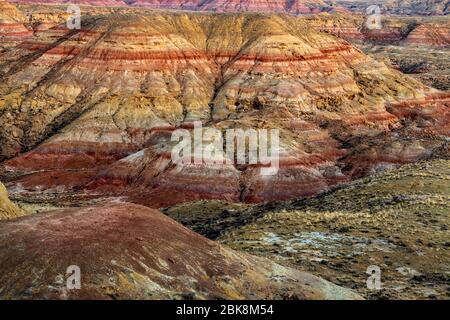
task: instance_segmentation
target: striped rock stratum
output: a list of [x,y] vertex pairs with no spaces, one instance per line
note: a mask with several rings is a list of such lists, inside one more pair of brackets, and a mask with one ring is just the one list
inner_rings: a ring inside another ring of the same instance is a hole
[[[41,32],[0,56],[0,123],[5,128],[0,133],[0,159],[4,160],[3,173],[13,191],[86,192],[93,194],[130,195],[130,200],[156,207],[189,200],[222,198],[234,201],[258,202],[314,195],[332,186],[383,168],[427,158],[444,143],[448,132],[448,94],[430,88],[367,56],[344,40],[310,28],[303,19],[285,15],[245,14],[147,13],[141,15],[113,14],[86,17],[81,30],[68,30],[61,26]],[[175,128],[191,126],[197,120],[222,130],[229,128],[279,128],[282,150],[278,175],[265,178],[260,176],[258,167],[187,167],[176,173],[170,159],[170,135]],[[168,197],[169,190],[177,190],[176,195]]]

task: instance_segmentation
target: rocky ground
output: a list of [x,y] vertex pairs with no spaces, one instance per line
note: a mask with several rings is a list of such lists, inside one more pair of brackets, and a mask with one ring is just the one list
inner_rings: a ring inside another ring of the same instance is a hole
[[[164,210],[167,214],[198,232],[211,237],[233,248],[272,258],[281,263],[319,274],[333,282],[357,291],[365,297],[371,299],[448,299],[450,295],[449,215],[450,211],[450,160],[434,160],[387,171],[352,183],[309,200],[249,207],[233,204],[204,202],[180,205]],[[382,290],[368,290],[366,286],[367,275],[366,271],[369,265],[378,265],[382,272]]]
[[392,66],[430,86],[445,91],[450,90],[450,48],[410,46],[392,45],[363,45],[360,46],[363,51],[377,59],[385,61]]
[[[157,211],[141,206],[115,201],[91,207],[63,209],[0,222],[0,299],[7,299],[360,299],[358,295],[349,290],[334,285],[320,278],[275,263],[267,259],[237,252],[209,240],[185,228]],[[65,278],[67,267],[77,265],[82,275],[80,290],[67,290]]]
[[[364,16],[339,13],[301,16],[267,13],[197,13],[108,6],[83,7],[82,29],[69,31],[65,26],[65,7],[22,4],[19,9],[0,0],[0,179],[8,190],[0,188],[0,259],[0,293],[9,298],[271,298],[354,298],[353,294],[295,269],[311,272],[344,287],[354,289],[366,298],[449,299],[449,172],[450,98],[448,76],[448,17],[385,17],[383,30],[364,30]],[[193,130],[193,120],[215,129],[280,129],[280,168],[274,176],[261,176],[259,165],[185,165],[179,170],[171,160],[171,134],[177,129]],[[63,251],[67,249],[86,271],[91,285],[78,296],[67,296],[61,275],[69,261]],[[372,291],[365,288],[367,266],[376,265],[382,269],[382,290]],[[36,275],[23,253],[32,253],[40,271]],[[164,208],[164,213],[196,232],[189,231],[151,208]],[[175,247],[165,244],[175,240]],[[8,201],[7,192],[16,205]]]

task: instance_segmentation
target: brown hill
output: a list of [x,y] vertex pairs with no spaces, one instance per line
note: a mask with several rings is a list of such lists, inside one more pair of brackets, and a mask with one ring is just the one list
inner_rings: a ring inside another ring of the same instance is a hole
[[4,50],[15,45],[31,35],[33,33],[25,27],[24,24],[26,20],[25,16],[11,4],[4,0],[0,0],[0,53]]
[[56,4],[77,3],[82,5],[101,6],[145,7],[149,8],[206,11],[225,12],[283,12],[295,14],[304,14],[315,13],[323,11],[328,12],[334,11],[343,12],[353,11],[359,13],[365,13],[367,8],[371,5],[379,5],[383,13],[403,15],[444,15],[449,13],[450,8],[448,0],[377,0],[373,1],[365,0],[274,0],[270,1],[266,0],[160,0],[66,0],[12,0],[9,2],[24,4]]
[[74,0],[76,1],[68,0],[9,0],[9,2],[19,4],[42,4],[46,5],[48,4],[52,5],[59,4],[77,4],[82,5],[103,6],[126,6],[126,5],[125,1],[119,0]]
[[[237,249],[272,258],[281,263],[287,263],[311,272],[316,272],[328,280],[346,287],[353,288],[366,298],[375,299],[448,299],[450,295],[448,288],[448,275],[450,271],[449,238],[448,222],[450,217],[450,160],[426,161],[379,173],[323,194],[313,199],[306,199],[283,203],[274,203],[258,206],[201,201],[177,205],[167,210],[167,214],[195,231]],[[367,269],[371,265],[380,266],[382,290],[371,290],[366,287]]]
[[284,0],[277,0],[273,1],[263,0],[212,0],[202,1],[196,0],[192,1],[178,0],[135,0],[127,2],[134,6],[138,6],[154,8],[159,8],[182,9],[204,11],[227,12],[287,12],[296,14],[305,13],[319,12],[323,10],[329,9],[329,6],[323,0],[296,0],[292,1]]
[[[69,30],[59,27],[45,31],[0,57],[2,80],[0,84],[0,123],[4,129],[0,133],[0,159],[5,160],[27,151],[31,151],[2,164],[4,175],[16,177],[10,184],[46,196],[83,190],[91,194],[126,194],[136,201],[157,207],[191,199],[225,198],[231,200],[253,202],[314,195],[334,185],[377,170],[429,157],[444,142],[448,132],[448,95],[436,91],[368,57],[345,41],[310,28],[305,20],[287,15],[241,14],[147,13],[138,15],[116,14],[85,17],[82,30]],[[258,166],[187,166],[177,173],[170,159],[170,134],[178,127],[192,128],[194,119],[222,130],[229,128],[280,128],[282,154],[278,175],[261,178]]]
[[[359,299],[358,295],[311,275],[278,265],[266,259],[235,252],[190,231],[157,211],[145,207],[123,203],[111,203],[92,207],[59,210],[9,221],[0,222],[0,298],[5,299],[87,299],[285,299],[289,298],[308,299]],[[67,290],[65,278],[66,268],[72,265],[79,265],[81,274],[81,290]]]

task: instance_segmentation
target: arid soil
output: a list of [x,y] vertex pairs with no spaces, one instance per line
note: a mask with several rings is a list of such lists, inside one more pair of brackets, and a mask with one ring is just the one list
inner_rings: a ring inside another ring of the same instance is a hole
[[[450,241],[449,221],[450,207],[450,160],[436,160],[402,167],[359,180],[313,199],[251,207],[223,203],[219,204],[206,202],[180,205],[164,210],[168,215],[199,232],[237,249],[272,258],[281,263],[318,274],[333,282],[355,290],[368,299],[448,299],[450,295],[450,255],[449,251]],[[369,265],[378,265],[381,270],[382,290],[368,290],[365,282],[369,276],[366,272]]]
[[[46,6],[36,1],[18,0],[19,6],[0,0],[0,182],[0,298],[15,299],[49,298],[152,299],[312,299],[359,298],[354,292],[368,299],[450,299],[450,206],[450,90],[450,25],[447,11],[443,1],[403,1],[400,9],[387,1],[385,10],[409,16],[383,16],[383,29],[368,30],[363,15],[350,13],[326,1],[217,1],[203,2],[199,12],[153,9],[180,6],[178,1],[150,1],[83,0],[82,25],[80,30],[67,29],[65,7],[57,0]],[[280,129],[280,169],[272,176],[261,175],[262,165],[228,163],[224,165],[186,164],[178,168],[170,155],[175,143],[170,137],[177,128],[194,132],[194,122],[224,132],[228,129]],[[77,293],[65,291],[65,267],[79,263],[89,284]],[[382,290],[367,289],[368,266],[380,267]],[[359,12],[366,1],[346,1],[346,9]],[[278,12],[298,13],[323,11],[319,14],[295,15]],[[190,10],[191,2],[182,2]]]
[[[360,299],[358,295],[347,289],[341,288],[312,275],[279,265],[267,259],[236,252],[203,237],[187,229],[155,210],[129,203],[111,202],[91,207],[63,209],[0,222],[0,299],[293,299]],[[66,269],[73,265],[79,266],[82,277],[80,290],[67,290],[65,278]]]

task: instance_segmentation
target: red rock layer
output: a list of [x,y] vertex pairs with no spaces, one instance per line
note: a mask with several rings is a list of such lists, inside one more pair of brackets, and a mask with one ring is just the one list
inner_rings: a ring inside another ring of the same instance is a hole
[[[393,163],[415,161],[430,154],[446,138],[433,136],[423,138],[417,146],[410,147],[406,133],[418,127],[416,135],[425,133],[410,114],[395,113],[385,106],[407,100],[420,100],[434,91],[370,58],[345,41],[310,29],[304,20],[290,16],[167,13],[150,15],[97,17],[84,20],[83,29],[70,31],[59,26],[43,32],[3,56],[0,92],[1,156],[3,160],[13,158],[3,163],[3,174],[11,178],[8,187],[18,192],[57,195],[69,191],[87,195],[110,195],[121,196],[156,207],[197,199],[223,199],[254,202],[285,199],[314,195],[332,186],[367,172],[387,162],[386,158],[398,157]],[[206,164],[186,165],[179,170],[170,159],[172,131],[177,128],[191,128],[194,119],[221,130],[232,128],[280,129],[280,170],[273,176],[261,176],[259,167],[251,165],[210,166]],[[429,103],[445,107],[446,100],[434,97]],[[364,144],[372,138],[377,156]],[[409,152],[405,155],[398,151],[406,148]],[[388,148],[388,144],[398,144],[397,148]],[[431,110],[427,103],[423,110]]]
[[164,207],[182,202],[205,199],[223,199],[237,203],[240,199],[240,172],[232,165],[214,165],[189,163],[181,166],[174,164],[171,160],[171,148],[175,145],[169,141],[173,129],[153,136],[147,143],[151,146],[118,161],[100,172],[91,183],[87,185],[87,189],[106,194],[116,195],[118,194],[127,195],[130,200],[157,208]]
[[381,29],[368,29],[366,25],[366,17],[361,14],[355,14],[337,13],[333,14],[323,13],[304,17],[309,26],[319,31],[329,33],[353,42],[360,40],[365,42],[381,44],[389,44],[398,45],[401,40],[401,44],[408,44],[428,46],[448,46],[450,34],[448,22],[436,18],[434,23],[417,22],[409,18],[401,17],[383,16],[381,23],[382,25]]
[[[248,11],[259,12],[287,12],[297,14],[313,13],[323,11],[321,10],[328,7],[323,1],[299,0],[290,1],[282,0],[214,0],[212,1],[206,1],[206,3],[200,3],[199,10],[223,12],[244,12]],[[145,3],[147,0],[137,0],[141,3]]]
[[[357,178],[379,170],[395,167],[404,164],[430,158],[435,152],[439,153],[439,156],[448,157],[448,149],[446,154],[440,151],[449,139],[450,133],[450,96],[448,93],[432,94],[424,99],[412,100],[390,104],[386,107],[388,111],[403,121],[404,125],[395,131],[396,136],[390,136],[386,134],[370,138],[366,141],[358,146],[345,157],[341,160],[344,165],[344,174]],[[401,142],[404,138],[405,142]]]
[[84,5],[103,6],[126,6],[127,4],[122,0],[74,0],[76,1],[70,0],[10,0],[11,3],[26,4],[71,4],[69,3],[76,4]]
[[405,37],[406,22],[399,19],[391,18],[384,18],[382,28],[370,30],[366,26],[365,16],[357,14],[336,13],[331,15],[327,13],[323,13],[312,16],[305,17],[305,19],[309,25],[316,30],[329,33],[339,37],[343,38],[352,42],[356,40],[362,40],[366,42],[385,43],[395,43],[401,40]]
[[50,3],[54,4],[71,3],[75,3],[83,5],[104,6],[125,6],[130,5],[136,7],[143,7],[159,9],[177,9],[203,11],[228,12],[287,12],[295,14],[300,14],[315,13],[323,11],[344,11],[344,9],[339,7],[331,7],[321,0],[209,0],[205,1],[197,0],[129,0],[125,1],[119,0],[79,0],[75,1],[61,0],[53,0],[49,1],[39,0],[12,0],[12,2],[26,4],[34,3],[43,4]]
[[404,35],[401,29],[383,28],[379,29],[370,30],[364,29],[363,33],[364,35],[364,40],[379,43],[397,43],[403,39]]
[[445,15],[450,13],[450,7],[448,4],[448,0],[385,0],[381,1],[361,0],[338,0],[333,2],[349,10],[350,11],[364,14],[369,6],[374,4],[381,6],[383,15],[406,15],[415,16],[422,15],[427,16],[438,15]]
[[33,33],[24,26],[25,18],[20,11],[17,10],[14,6],[3,0],[0,0],[0,50],[12,47],[26,38],[30,36]]
[[433,46],[450,47],[450,24],[444,25],[422,24],[411,32],[404,41],[405,44],[414,45]]
[[[227,12],[286,12],[294,14],[306,14],[322,12],[339,12],[343,13],[356,12],[359,14],[365,14],[367,7],[374,3],[362,0],[349,1],[345,0],[337,1],[309,0],[10,0],[10,2],[25,4],[55,4],[76,3],[84,5],[101,6],[128,6],[167,9],[178,9],[204,11]],[[446,0],[403,0],[405,1],[392,0],[383,4],[383,8],[384,12],[392,14],[409,15],[444,15],[448,13],[450,9]]]
[[387,108],[389,112],[399,118],[406,119],[417,122],[417,128],[413,128],[418,132],[422,132],[429,135],[436,135],[449,136],[450,132],[450,93],[443,93],[441,94],[436,94],[428,96],[424,99],[418,100],[406,101],[392,104]]
[[8,196],[8,192],[2,183],[0,181],[0,220],[7,219],[11,219],[19,217],[25,214],[22,209],[21,209],[14,204],[14,203],[9,200]]

